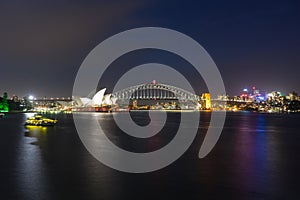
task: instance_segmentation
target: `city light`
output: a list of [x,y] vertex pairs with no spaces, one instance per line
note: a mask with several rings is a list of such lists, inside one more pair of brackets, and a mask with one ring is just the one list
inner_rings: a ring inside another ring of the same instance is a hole
[[32,101],[33,100],[35,99],[33,95],[29,95],[28,99]]
[[[104,88],[96,93],[93,98],[85,97],[49,97],[37,98],[33,95],[29,95],[23,99],[14,95],[10,98],[4,95],[0,101],[0,112],[9,112],[11,107],[11,111],[31,111],[41,113],[48,113],[52,114],[78,112],[115,112],[133,110],[165,110],[169,111],[174,110],[199,110],[208,111],[221,110],[238,112],[239,111],[251,111],[265,113],[269,113],[300,112],[300,97],[296,92],[292,92],[286,95],[278,91],[268,92],[262,92],[256,87],[246,88],[242,89],[241,95],[231,96],[227,94],[219,95],[216,99],[211,99],[209,93],[195,94],[191,94],[188,92],[182,93],[182,89],[169,86],[152,81],[151,83],[145,84],[141,88],[141,85],[137,85],[132,97],[128,96],[127,90],[122,90],[114,94],[106,94],[106,89]],[[181,98],[186,98],[185,104],[180,106],[176,102],[173,93],[180,91]],[[133,101],[130,105],[124,104],[124,99],[129,98]]]

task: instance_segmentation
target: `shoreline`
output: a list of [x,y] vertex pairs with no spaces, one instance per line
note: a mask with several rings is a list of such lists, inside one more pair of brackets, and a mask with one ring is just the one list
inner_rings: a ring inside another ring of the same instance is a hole
[[[199,112],[206,113],[217,112],[236,113],[240,113],[242,112],[247,113],[266,114],[300,114],[300,112],[266,112],[252,111],[242,110],[238,111],[234,111],[214,110],[130,110],[129,112],[146,112],[150,111],[155,112],[171,112],[175,113],[186,112]],[[52,113],[32,111],[10,111],[8,112],[0,112],[0,113],[7,114],[11,114],[28,113],[33,113],[50,114],[54,114]],[[86,111],[82,112],[74,111],[70,114],[75,113],[121,113],[126,112],[128,111],[122,111],[104,112],[92,112]],[[59,113],[54,113],[57,114],[67,114],[65,113],[61,112]]]

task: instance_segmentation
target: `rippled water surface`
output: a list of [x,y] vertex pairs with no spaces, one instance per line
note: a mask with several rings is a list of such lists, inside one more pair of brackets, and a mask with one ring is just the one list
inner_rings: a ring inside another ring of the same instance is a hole
[[[202,113],[197,136],[192,145],[182,157],[169,166],[159,171],[143,174],[130,174],[116,171],[105,166],[90,155],[81,142],[74,126],[72,115],[53,115],[48,117],[56,118],[60,121],[56,127],[23,127],[25,120],[30,114],[8,114],[4,119],[0,119],[0,199],[7,199],[126,199],[245,199],[299,199],[300,161],[300,114],[262,114],[246,113],[228,113],[224,129],[220,139],[211,153],[205,159],[198,159],[198,153],[210,121],[210,113]],[[135,139],[121,132],[115,124],[111,114],[103,113],[98,113],[99,122],[112,142],[125,149],[137,152],[146,152],[159,149],[172,140],[178,128],[180,113],[168,113],[168,120],[162,132],[147,140]],[[150,121],[146,113],[136,113],[132,116],[139,125],[145,125]]]

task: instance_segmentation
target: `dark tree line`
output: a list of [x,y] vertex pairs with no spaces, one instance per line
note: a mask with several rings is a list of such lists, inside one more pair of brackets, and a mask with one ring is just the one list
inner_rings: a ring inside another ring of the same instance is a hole
[[13,99],[13,100],[8,99],[8,94],[5,92],[1,98],[0,96],[0,112],[17,111],[23,111],[25,109],[29,110],[32,109],[32,103],[29,101],[27,97],[25,97],[21,100],[17,99]]
[[8,112],[9,110],[8,95],[6,92],[3,94],[3,96],[0,101],[0,111]]

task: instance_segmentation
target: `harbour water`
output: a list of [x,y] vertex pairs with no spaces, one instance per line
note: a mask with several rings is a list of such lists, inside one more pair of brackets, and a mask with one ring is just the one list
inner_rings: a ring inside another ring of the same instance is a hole
[[[102,164],[93,157],[85,148],[77,134],[71,114],[62,114],[45,116],[59,119],[56,127],[24,127],[24,123],[29,114],[7,114],[5,118],[0,120],[0,199],[101,199],[109,200],[114,199],[299,199],[300,161],[299,157],[300,151],[300,114],[264,114],[244,112],[228,113],[224,129],[217,144],[207,157],[199,160],[198,153],[209,124],[210,114],[203,112],[201,116],[197,135],[193,143],[183,156],[166,168],[154,172],[142,174],[131,174],[117,171]],[[163,129],[164,133],[156,136],[147,141],[137,141],[122,135],[113,122],[112,114],[106,113],[98,113],[101,123],[114,143],[125,149],[141,152],[160,148],[172,139],[178,125],[179,113],[169,113],[167,127]],[[145,114],[136,112],[134,116],[139,124],[146,124],[149,119]]]

